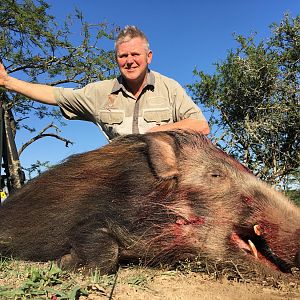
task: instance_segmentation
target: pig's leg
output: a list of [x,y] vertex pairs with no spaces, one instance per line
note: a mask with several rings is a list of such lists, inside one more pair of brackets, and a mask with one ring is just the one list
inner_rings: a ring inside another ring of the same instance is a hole
[[119,246],[116,240],[110,232],[105,228],[97,228],[99,229],[91,228],[88,231],[86,226],[83,231],[79,232],[72,237],[71,245],[71,249],[70,253],[65,255],[61,258],[60,263],[61,267],[65,269],[75,269],[81,267],[88,269],[98,269],[101,274],[107,274],[116,272],[118,268],[118,262]]

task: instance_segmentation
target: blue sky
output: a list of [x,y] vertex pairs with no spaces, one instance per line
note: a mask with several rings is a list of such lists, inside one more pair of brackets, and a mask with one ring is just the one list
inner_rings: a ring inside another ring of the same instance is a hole
[[[89,23],[106,22],[122,27],[129,24],[137,26],[145,32],[149,39],[154,58],[150,67],[159,72],[176,80],[183,85],[195,82],[192,71],[195,67],[209,73],[214,72],[213,63],[224,60],[229,49],[234,49],[237,45],[233,37],[234,32],[248,37],[252,32],[257,32],[257,40],[266,39],[271,36],[269,25],[274,22],[279,23],[282,19],[285,12],[289,12],[293,18],[300,13],[300,0],[254,0],[248,1],[236,0],[218,1],[188,0],[184,1],[172,0],[133,1],[69,0],[47,0],[51,6],[50,13],[56,16],[57,20],[63,20],[75,7],[81,10],[85,18]],[[25,168],[37,160],[45,161],[47,160],[54,164],[72,154],[81,152],[96,148],[106,143],[104,137],[95,125],[80,121],[65,121],[68,125],[62,128],[61,135],[73,141],[74,145],[66,148],[62,142],[48,138],[38,141],[24,151],[20,158],[22,164]],[[17,142],[19,146],[29,138],[21,132],[17,136]],[[47,122],[36,120],[36,128],[42,128]]]

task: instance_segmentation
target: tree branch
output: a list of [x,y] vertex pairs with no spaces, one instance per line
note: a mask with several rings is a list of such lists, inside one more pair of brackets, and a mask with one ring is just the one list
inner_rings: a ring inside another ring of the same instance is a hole
[[73,142],[58,135],[59,134],[49,133],[44,133],[50,128],[55,128],[56,130],[56,132],[61,132],[60,131],[57,126],[56,126],[52,123],[48,125],[43,129],[34,137],[32,138],[24,144],[22,145],[18,151],[19,157],[23,151],[30,145],[34,142],[42,138],[48,137],[52,137],[62,141],[65,142],[65,146],[68,147],[70,143],[72,146]]

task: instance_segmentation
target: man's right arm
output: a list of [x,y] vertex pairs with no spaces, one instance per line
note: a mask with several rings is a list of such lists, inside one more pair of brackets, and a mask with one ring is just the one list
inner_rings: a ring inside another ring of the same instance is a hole
[[53,105],[57,105],[54,95],[54,88],[51,86],[41,84],[37,84],[31,83],[17,79],[8,75],[3,65],[0,62],[0,86],[12,91],[19,93],[25,96],[42,103]]

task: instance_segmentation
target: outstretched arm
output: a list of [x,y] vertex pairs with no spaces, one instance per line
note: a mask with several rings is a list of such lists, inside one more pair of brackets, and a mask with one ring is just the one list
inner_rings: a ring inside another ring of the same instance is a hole
[[54,99],[53,87],[51,86],[40,84],[35,84],[20,80],[10,76],[9,75],[2,64],[0,62],[0,86],[12,91],[19,93],[34,100],[41,102],[46,104],[57,105],[55,98]]

